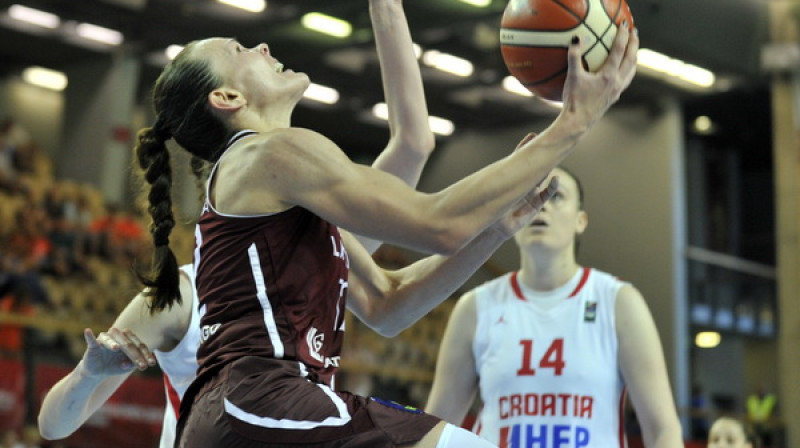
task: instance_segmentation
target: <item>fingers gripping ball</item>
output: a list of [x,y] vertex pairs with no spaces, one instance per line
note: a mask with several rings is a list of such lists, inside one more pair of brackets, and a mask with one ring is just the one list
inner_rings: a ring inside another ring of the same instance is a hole
[[500,43],[503,59],[510,73],[534,94],[549,100],[560,101],[567,72],[567,50],[574,36],[580,37],[584,66],[591,71],[597,71],[607,58],[618,28],[625,19],[632,30],[633,20],[630,10],[625,0],[509,0],[501,20]]

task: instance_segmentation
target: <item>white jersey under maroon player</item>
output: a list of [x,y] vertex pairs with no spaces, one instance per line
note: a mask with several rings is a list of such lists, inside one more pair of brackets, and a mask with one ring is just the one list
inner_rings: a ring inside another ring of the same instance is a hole
[[477,319],[473,350],[483,406],[474,429],[483,437],[501,447],[516,448],[571,448],[586,447],[601,448],[626,447],[622,414],[625,398],[625,388],[618,367],[618,349],[614,310],[617,293],[624,283],[609,274],[589,268],[581,268],[568,283],[550,292],[536,292],[524,286],[517,278],[517,272],[510,273],[486,283],[475,290]]
[[183,337],[173,349],[167,352],[154,350],[154,354],[162,371],[166,397],[166,403],[159,448],[170,448],[174,446],[178,412],[180,408],[180,403],[187,389],[195,378],[197,370],[197,350],[201,340],[200,323],[200,315],[198,311],[198,302],[192,265],[185,265],[180,268],[191,280],[193,294],[191,298],[183,298],[184,300],[191,299],[191,316],[189,324]]

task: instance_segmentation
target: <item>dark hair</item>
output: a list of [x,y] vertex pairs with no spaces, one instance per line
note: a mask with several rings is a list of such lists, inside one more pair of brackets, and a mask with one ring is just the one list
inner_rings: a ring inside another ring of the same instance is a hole
[[[558,166],[558,168],[569,176],[575,182],[578,193],[578,210],[580,211],[584,210],[584,190],[581,182],[575,173],[567,169],[563,166]],[[577,258],[580,246],[580,237],[576,235],[574,241],[574,255],[577,260]]]
[[564,172],[570,177],[572,178],[576,185],[578,192],[578,210],[584,210],[584,190],[582,184],[580,180],[575,173],[568,169],[563,166],[558,166],[558,170],[559,169]]
[[[152,218],[151,231],[155,247],[149,273],[137,272],[139,279],[148,289],[146,293],[151,299],[150,307],[152,312],[170,308],[176,300],[181,303],[177,260],[169,245],[169,236],[175,223],[172,207],[171,191],[172,179],[169,153],[165,143],[170,137],[197,159],[209,162],[216,162],[222,149],[232,133],[208,106],[207,96],[216,88],[222,85],[222,81],[212,70],[209,62],[190,57],[195,44],[191,43],[165,67],[155,84],[152,96],[156,119],[152,127],[143,129],[138,133],[135,153],[144,178],[150,187],[148,195],[149,206],[148,210]],[[193,160],[193,169],[201,164]]]

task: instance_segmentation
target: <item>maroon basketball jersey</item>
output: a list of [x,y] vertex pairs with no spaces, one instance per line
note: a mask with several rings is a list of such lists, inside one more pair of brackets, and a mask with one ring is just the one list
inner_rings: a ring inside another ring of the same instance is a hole
[[195,253],[196,282],[201,308],[206,307],[201,323],[203,340],[198,351],[199,377],[245,355],[299,361],[308,372],[309,379],[330,385],[339,362],[344,332],[345,306],[349,261],[336,227],[301,207],[295,207],[280,213],[257,216],[235,216],[218,213],[206,199],[196,230],[197,246]]

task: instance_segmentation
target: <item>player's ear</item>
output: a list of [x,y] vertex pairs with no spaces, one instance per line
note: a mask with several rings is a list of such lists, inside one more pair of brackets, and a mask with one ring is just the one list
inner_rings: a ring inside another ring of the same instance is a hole
[[228,112],[233,112],[237,111],[246,105],[247,101],[241,93],[235,89],[221,87],[210,92],[208,96],[209,103],[213,109]]
[[577,214],[576,231],[576,235],[581,235],[585,230],[588,225],[588,215],[585,211],[581,210]]

